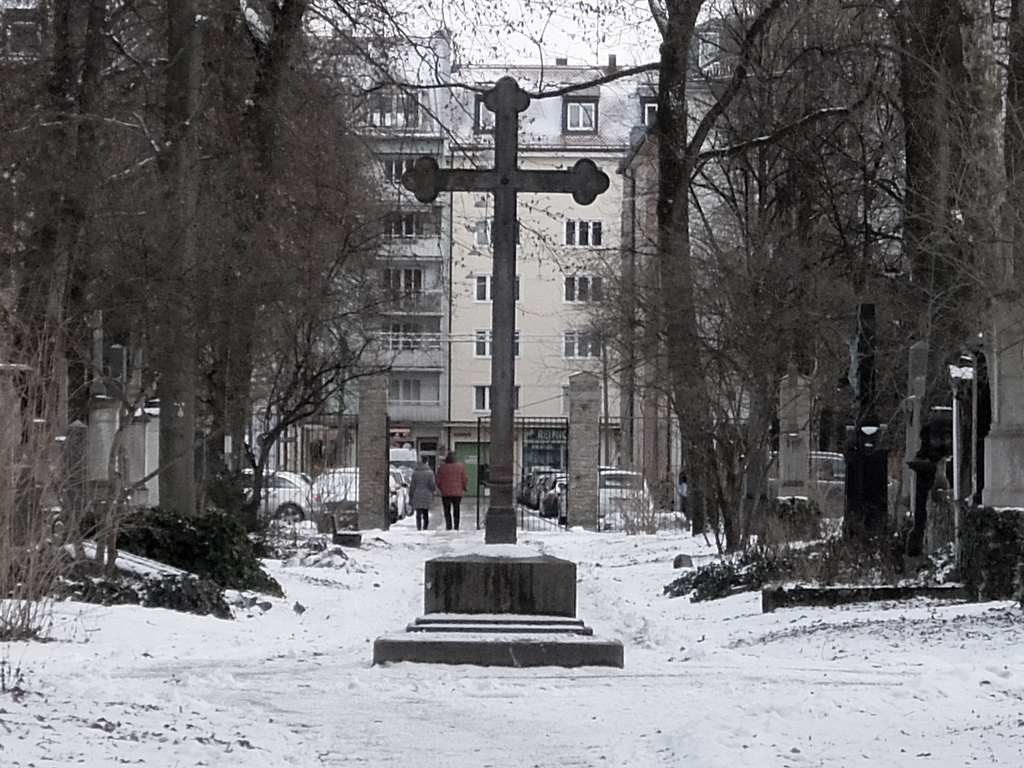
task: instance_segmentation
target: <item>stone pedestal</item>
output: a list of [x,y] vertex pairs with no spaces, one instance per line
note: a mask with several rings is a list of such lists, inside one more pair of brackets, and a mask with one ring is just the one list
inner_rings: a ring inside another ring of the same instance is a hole
[[570,562],[515,545],[484,545],[481,549],[461,555],[434,559],[425,563],[425,614],[407,627],[406,632],[382,636],[374,642],[374,664],[401,661],[519,667],[536,666],[623,666],[623,648],[621,642],[594,637],[592,631],[576,618],[576,565]]
[[[572,562],[537,553],[525,547],[490,545],[476,553],[430,560],[425,563],[425,613],[544,615],[574,617],[576,613],[576,566]],[[509,550],[511,556],[503,556],[499,552],[489,553],[493,550]]]

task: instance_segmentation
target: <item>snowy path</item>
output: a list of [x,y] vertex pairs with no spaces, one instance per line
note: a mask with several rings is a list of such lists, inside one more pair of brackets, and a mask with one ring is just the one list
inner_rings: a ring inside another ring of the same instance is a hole
[[[760,613],[756,594],[703,604],[661,597],[661,586],[672,578],[671,555],[685,548],[703,557],[709,553],[687,538],[632,538],[569,533],[525,537],[531,544],[579,563],[579,615],[600,634],[621,639],[626,647],[626,669],[495,669],[405,664],[371,668],[372,638],[400,628],[422,611],[422,562],[427,558],[477,545],[474,533],[421,535],[401,529],[384,534],[331,567],[273,566],[288,594],[267,613],[252,613],[228,622],[131,607],[99,608],[61,604],[55,630],[64,643],[0,645],[0,667],[21,673],[20,691],[0,693],[0,766],[342,766],[569,768],[574,766],[716,768],[743,766],[1019,766],[1024,764],[1024,617],[1010,604],[954,606],[928,602]],[[308,609],[300,616],[289,609],[297,599]]]

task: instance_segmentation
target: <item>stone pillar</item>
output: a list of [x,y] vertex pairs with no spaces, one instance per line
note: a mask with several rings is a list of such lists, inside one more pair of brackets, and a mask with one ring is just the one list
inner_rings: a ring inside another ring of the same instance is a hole
[[89,419],[87,435],[86,464],[86,474],[88,482],[97,483],[107,483],[109,479],[109,469],[110,455],[118,425],[119,405],[114,399],[103,396],[92,396],[89,403]]
[[589,530],[597,530],[598,518],[598,473],[600,449],[600,381],[597,375],[587,372],[581,372],[570,377],[570,403],[568,455],[569,459],[567,516],[569,527],[580,526]]
[[[132,419],[125,438],[125,452],[126,460],[125,475],[129,488],[140,481],[156,468],[155,460],[156,456],[149,453],[148,436],[151,419],[144,411],[140,410]],[[131,504],[136,507],[153,506],[150,496],[150,485],[148,481],[144,486],[134,489],[131,495]]]
[[906,448],[903,475],[903,487],[907,500],[907,509],[916,510],[916,474],[910,467],[908,463],[916,458],[921,446],[921,432],[923,425],[923,407],[926,390],[927,367],[929,350],[926,341],[917,341],[910,349],[908,368],[908,399],[910,407],[910,418],[906,427],[905,442]]
[[387,411],[388,403],[388,377],[384,375],[375,375],[362,378],[359,393],[359,421],[357,437],[357,465],[359,472],[358,528],[362,530],[369,529],[387,529],[389,525],[388,507],[390,486],[389,478],[388,427]]
[[779,484],[778,495],[782,497],[795,496],[807,497],[809,489],[811,399],[808,378],[798,374],[795,366],[791,365],[787,374],[781,381],[779,418],[780,426],[778,463],[779,471]]
[[993,302],[989,359],[992,396],[992,424],[985,442],[985,476],[982,496],[983,506],[1024,508],[1024,438],[1024,312],[1018,307],[1002,302]]

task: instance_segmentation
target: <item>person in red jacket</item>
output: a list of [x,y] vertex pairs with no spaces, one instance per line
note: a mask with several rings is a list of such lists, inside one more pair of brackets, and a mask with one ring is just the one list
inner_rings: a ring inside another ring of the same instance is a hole
[[448,530],[459,529],[461,500],[468,485],[468,474],[465,466],[457,460],[454,452],[449,452],[436,474],[436,485],[441,496],[446,527]]

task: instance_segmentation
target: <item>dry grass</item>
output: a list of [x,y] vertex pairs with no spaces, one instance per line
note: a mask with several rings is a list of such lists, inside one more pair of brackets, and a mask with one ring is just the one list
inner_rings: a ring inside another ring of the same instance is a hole
[[28,374],[21,372],[17,374],[0,372],[0,641],[36,638],[44,634],[51,615],[51,598],[54,582],[68,568],[68,558],[62,548],[61,532],[54,530],[61,494],[60,482],[61,444],[45,419],[31,418],[23,402],[36,402]]

